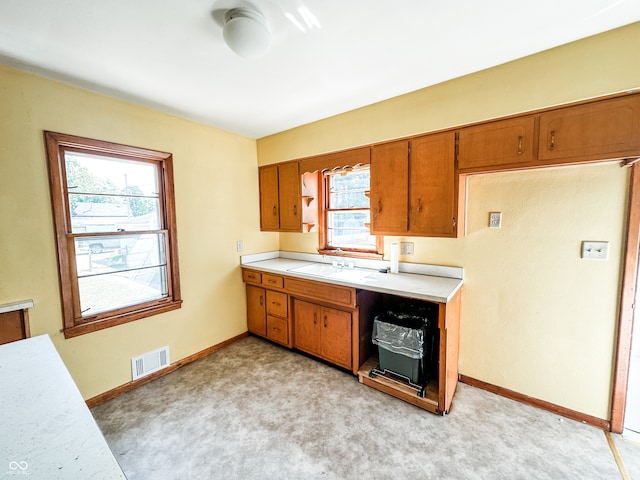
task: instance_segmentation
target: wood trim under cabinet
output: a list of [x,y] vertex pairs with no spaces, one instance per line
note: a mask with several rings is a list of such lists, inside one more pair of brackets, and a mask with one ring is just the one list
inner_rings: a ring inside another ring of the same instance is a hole
[[220,343],[177,361],[173,363],[164,369],[137,380],[128,382],[120,386],[86,400],[85,402],[90,409],[115,398],[125,393],[161,377],[197,360],[201,359],[209,355],[238,341],[248,337],[248,331]]
[[610,422],[606,420],[595,417],[542,400],[479,380],[461,374],[458,379],[463,383],[519,402],[528,405],[548,411],[572,420],[588,424],[595,427],[605,430],[610,430]]

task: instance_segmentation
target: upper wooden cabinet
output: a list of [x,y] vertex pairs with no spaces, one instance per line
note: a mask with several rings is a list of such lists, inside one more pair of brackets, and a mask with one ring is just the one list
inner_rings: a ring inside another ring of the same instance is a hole
[[540,113],[539,161],[543,163],[576,162],[621,158],[640,155],[640,95],[611,99]]
[[439,134],[429,135],[408,140],[377,145],[372,148],[371,163],[371,232],[375,234],[429,236],[455,236],[457,231],[456,224],[456,190],[457,182],[454,163],[455,145],[455,135],[452,131]]
[[[370,230],[373,235],[400,235],[454,237],[464,235],[465,191],[464,175],[510,170],[640,157],[640,92],[538,111],[466,127],[453,128],[446,131],[292,161],[260,168],[261,230],[292,232],[314,231],[320,221],[320,171],[327,168],[370,163]],[[301,173],[308,177],[303,180],[305,187],[301,188]]]
[[536,146],[535,133],[535,118],[533,115],[524,117],[492,122],[465,128],[459,131],[458,160],[458,167],[461,172],[472,172],[476,170],[484,170],[488,167],[504,168],[509,167],[518,167],[532,164],[535,160],[534,146]]
[[582,104],[558,108],[542,112],[481,124],[460,129],[457,153],[458,168],[460,173],[480,173],[523,168],[533,168],[574,163],[581,163],[640,156],[640,94],[600,100]]
[[410,143],[409,196],[409,234],[420,236],[455,236],[457,223],[456,214],[456,186],[457,179],[454,162],[455,148],[455,136],[453,132],[447,132],[412,139]]
[[259,169],[260,207],[261,230],[298,232],[302,231],[301,177],[299,171],[298,162],[287,162],[278,164],[261,167]]
[[397,141],[373,146],[371,153],[370,187],[371,234],[389,234],[406,233],[408,229],[408,197],[409,175],[409,141]]
[[260,211],[260,216],[261,230],[271,230],[275,231],[279,230],[279,210],[278,187],[278,168],[276,164],[264,167],[259,167]]

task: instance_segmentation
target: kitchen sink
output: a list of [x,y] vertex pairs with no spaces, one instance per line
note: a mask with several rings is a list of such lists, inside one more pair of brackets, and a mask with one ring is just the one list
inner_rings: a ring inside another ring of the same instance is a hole
[[289,271],[326,278],[331,278],[349,281],[359,282],[369,278],[375,277],[376,272],[369,269],[365,269],[355,268],[351,269],[344,267],[337,267],[327,264],[315,263],[289,269],[287,270]]

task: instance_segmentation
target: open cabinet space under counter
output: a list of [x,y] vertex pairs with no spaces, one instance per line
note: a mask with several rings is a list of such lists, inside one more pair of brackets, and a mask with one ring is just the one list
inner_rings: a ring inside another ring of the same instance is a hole
[[[459,328],[462,278],[462,268],[409,264],[401,265],[399,274],[383,273],[377,270],[389,262],[366,260],[349,270],[334,269],[321,255],[284,252],[242,256],[243,279],[247,286],[248,329],[251,333],[312,356],[357,375],[359,382],[439,415],[449,412],[458,379]],[[393,346],[396,332],[401,339],[411,338],[418,344]],[[273,323],[278,325],[276,330],[269,327]]]

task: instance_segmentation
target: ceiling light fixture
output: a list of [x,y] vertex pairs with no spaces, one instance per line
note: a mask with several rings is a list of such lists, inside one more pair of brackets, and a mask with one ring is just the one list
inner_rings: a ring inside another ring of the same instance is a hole
[[257,58],[265,54],[269,49],[271,36],[266,20],[260,12],[243,7],[239,7],[227,10],[224,17],[223,38],[230,49],[240,56],[247,58]]

